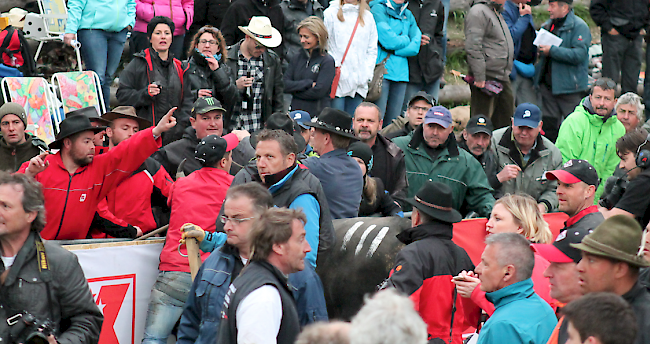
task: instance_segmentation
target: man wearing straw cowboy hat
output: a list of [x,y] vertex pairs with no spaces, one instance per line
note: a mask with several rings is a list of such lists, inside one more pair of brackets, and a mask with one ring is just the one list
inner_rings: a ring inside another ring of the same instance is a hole
[[93,127],[87,116],[70,116],[60,123],[60,131],[54,142],[50,143],[49,148],[60,150],[55,154],[49,156],[50,152],[44,152],[22,165],[19,171],[33,177],[43,185],[46,211],[46,225],[40,234],[46,240],[69,240],[86,238],[98,204],[106,195],[122,181],[127,178],[152,154],[161,146],[160,135],[176,125],[176,120],[172,115],[177,108],[172,108],[159,122],[156,127],[151,127],[136,133],[133,137],[107,153],[95,156],[94,134],[105,129],[105,127]]
[[650,294],[638,279],[640,268],[650,266],[650,262],[644,258],[645,237],[649,234],[647,230],[643,231],[637,221],[624,215],[617,215],[607,219],[582,239],[581,243],[570,245],[582,251],[582,258],[577,266],[580,277],[580,285],[584,293],[611,292],[621,296],[631,305],[636,317],[639,330],[634,344],[650,343]]
[[240,30],[245,33],[244,39],[240,41],[229,49],[226,62],[233,72],[233,76],[242,101],[235,104],[231,120],[234,129],[242,129],[251,132],[261,129],[268,118],[273,112],[283,111],[283,94],[284,86],[282,78],[282,72],[280,59],[277,54],[266,49],[279,46],[283,40],[279,31],[271,25],[271,21],[266,17],[252,17],[248,26],[239,26]]

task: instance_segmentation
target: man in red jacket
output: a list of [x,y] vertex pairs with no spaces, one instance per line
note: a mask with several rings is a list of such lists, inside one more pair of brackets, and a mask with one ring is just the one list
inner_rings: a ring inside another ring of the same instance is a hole
[[41,234],[44,239],[53,240],[85,239],[99,202],[121,182],[127,178],[152,154],[161,146],[160,136],[176,125],[176,120],[172,115],[177,108],[172,108],[161,120],[156,127],[147,129],[137,133],[133,137],[109,152],[95,157],[94,133],[106,129],[102,127],[93,127],[86,116],[73,116],[65,119],[60,125],[60,131],[55,140],[49,145],[49,149],[60,149],[57,153],[52,155],[42,154],[23,164],[19,172],[32,176],[43,185],[47,222]]
[[[196,147],[194,158],[202,163],[202,168],[193,172],[188,176],[177,180],[172,187],[168,203],[172,210],[166,241],[160,256],[159,274],[151,293],[148,313],[145,325],[143,343],[166,343],[176,322],[180,319],[192,282],[189,263],[186,257],[186,249],[179,247],[182,227],[191,222],[211,233],[215,231],[217,218],[226,195],[234,177],[229,174],[232,158],[231,152],[239,143],[237,136],[233,133],[222,136],[210,135],[202,139]],[[211,253],[201,253],[203,262]],[[221,233],[221,243],[225,242],[225,233]]]
[[[157,206],[165,209],[173,181],[170,176],[160,163],[149,156],[142,165],[112,191],[108,195],[98,206],[98,211],[103,217],[120,226],[130,229],[130,237],[139,236],[156,228],[160,227],[159,219],[154,216],[153,207]],[[130,106],[120,106],[102,116],[109,124],[106,134],[109,139],[109,150],[115,149],[119,144],[128,139],[140,130],[151,126],[150,122],[137,116],[135,108]],[[93,233],[93,237],[106,237],[99,232],[98,236]]]

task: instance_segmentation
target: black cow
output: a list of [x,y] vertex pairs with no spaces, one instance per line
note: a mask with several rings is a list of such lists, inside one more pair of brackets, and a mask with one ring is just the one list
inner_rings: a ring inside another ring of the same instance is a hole
[[393,266],[396,255],[404,245],[396,239],[396,235],[403,230],[410,227],[410,220],[397,217],[365,217],[361,218],[341,219],[333,221],[336,234],[336,243],[326,258],[318,262],[317,271],[323,283],[329,318],[348,320],[358,312],[364,302],[364,295],[375,292],[378,286],[386,279],[390,270]]

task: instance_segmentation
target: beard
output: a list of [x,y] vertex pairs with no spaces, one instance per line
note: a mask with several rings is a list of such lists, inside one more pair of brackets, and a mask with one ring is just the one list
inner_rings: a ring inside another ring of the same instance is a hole
[[73,148],[70,152],[70,155],[74,163],[78,165],[79,166],[85,166],[89,164],[93,161],[94,156],[89,156],[85,153],[81,153],[81,152]]

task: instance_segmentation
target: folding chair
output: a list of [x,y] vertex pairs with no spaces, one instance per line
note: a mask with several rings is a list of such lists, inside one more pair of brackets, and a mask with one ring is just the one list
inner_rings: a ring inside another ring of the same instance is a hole
[[55,73],[52,77],[52,84],[57,90],[56,94],[60,94],[63,107],[64,113],[90,106],[95,106],[100,114],[106,113],[100,81],[98,75],[92,71],[84,71],[82,72],[73,72]]
[[[28,13],[25,18],[25,25],[23,29],[26,37],[40,42],[34,56],[35,61],[37,61],[42,48],[45,43],[57,40],[63,41],[63,37],[65,33],[65,26],[67,18],[67,8],[64,0],[38,0],[40,14]],[[74,42],[73,47],[76,53],[79,72],[83,70],[80,52],[80,42]]]
[[1,87],[5,102],[11,101],[20,104],[25,108],[27,115],[27,126],[26,131],[38,137],[49,144],[55,140],[55,128],[58,133],[58,122],[53,120],[51,116],[54,112],[53,103],[53,96],[50,89],[50,86],[44,78],[36,77],[6,77],[2,79]]

